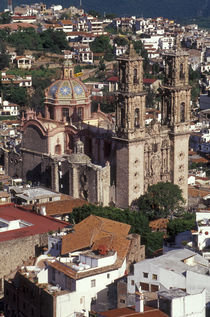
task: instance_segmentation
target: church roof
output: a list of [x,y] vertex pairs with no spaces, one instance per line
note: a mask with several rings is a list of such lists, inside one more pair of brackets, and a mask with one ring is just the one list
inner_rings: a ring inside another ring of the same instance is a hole
[[81,80],[76,77],[74,77],[74,69],[73,65],[70,60],[69,62],[68,60],[64,62],[63,69],[63,74],[61,79],[57,80],[50,85],[45,91],[45,93],[46,101],[51,103],[52,102],[56,104],[67,105],[71,105],[81,101],[85,102],[85,99],[89,97],[89,92],[87,88],[82,82]]
[[79,99],[83,99],[86,97],[87,89],[83,83],[79,80],[75,78],[72,78],[67,80],[63,80],[61,79],[56,81],[47,89],[46,93],[46,97],[49,99],[65,100],[70,99],[74,99],[78,100]]

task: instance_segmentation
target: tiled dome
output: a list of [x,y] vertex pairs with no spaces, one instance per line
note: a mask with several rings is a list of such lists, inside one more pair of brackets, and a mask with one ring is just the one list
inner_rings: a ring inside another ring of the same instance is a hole
[[46,93],[46,97],[49,99],[65,100],[68,99],[82,99],[86,98],[87,90],[85,86],[81,81],[74,78],[72,78],[68,80],[58,80],[53,83],[47,90]]
[[73,100],[77,101],[79,100],[83,100],[87,97],[89,97],[89,93],[86,87],[78,78],[74,77],[73,70],[73,66],[71,62],[67,61],[66,61],[64,65],[63,72],[63,77],[53,83],[46,89],[45,94],[47,100],[50,101],[63,104],[63,102],[67,102]]

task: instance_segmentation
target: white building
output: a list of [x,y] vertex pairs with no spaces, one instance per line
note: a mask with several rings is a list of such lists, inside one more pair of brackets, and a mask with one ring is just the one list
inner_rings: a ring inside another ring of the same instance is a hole
[[[111,284],[117,279],[125,275],[131,260],[135,261],[142,249],[144,254],[144,247],[142,246],[141,250],[136,247],[140,244],[139,236],[135,235],[128,235],[130,229],[130,225],[91,215],[73,227],[66,228],[70,233],[66,235],[62,232],[49,237],[49,244],[48,255],[43,255],[37,259],[35,266],[24,266],[20,272],[22,282],[25,276],[25,284],[27,284],[29,279],[35,274],[36,287],[41,289],[35,294],[41,294],[44,285],[45,290],[51,297],[48,308],[53,312],[53,316],[60,317],[78,316],[78,315],[88,316],[91,309],[101,301],[102,308],[108,298],[107,286]],[[52,254],[60,254],[59,258],[52,257]],[[107,300],[108,307],[112,307]],[[100,298],[103,292],[103,299]],[[22,292],[21,285],[19,291]],[[30,302],[29,306],[34,303]],[[40,295],[40,302],[42,299]]]
[[184,290],[189,294],[202,292],[205,287],[207,292],[206,302],[210,302],[210,286],[209,265],[208,260],[204,259],[201,255],[187,249],[177,249],[169,252],[161,256],[151,259],[147,259],[138,263],[134,264],[134,271],[133,275],[128,276],[127,288],[127,292],[133,295],[140,285],[142,290],[155,292],[163,290],[168,290],[171,288],[179,288]]
[[204,289],[200,292],[196,294],[189,294],[179,289],[173,288],[172,289],[158,292],[158,296],[159,308],[166,313],[171,317],[205,317],[206,315],[205,307],[206,297],[206,290]]
[[[202,251],[203,256],[207,259],[210,259],[210,212],[206,211],[200,211],[202,212],[197,212],[196,215],[197,230],[192,232],[194,245],[200,250],[198,251]],[[208,198],[208,191],[207,193],[207,200]]]
[[5,100],[3,102],[1,96],[0,98],[0,115],[3,116],[18,116],[19,114],[19,106],[15,104],[12,104]]

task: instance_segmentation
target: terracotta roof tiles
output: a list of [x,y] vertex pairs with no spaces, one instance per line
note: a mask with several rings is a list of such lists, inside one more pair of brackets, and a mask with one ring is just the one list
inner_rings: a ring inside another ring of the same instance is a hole
[[104,312],[100,312],[100,316],[107,317],[139,317],[143,316],[150,317],[166,317],[170,316],[168,315],[156,308],[151,307],[147,306],[144,306],[144,312],[142,313],[136,312],[134,308],[135,307],[128,307],[110,310]]
[[46,209],[46,214],[49,216],[60,215],[67,214],[72,212],[74,208],[81,207],[85,204],[88,204],[88,202],[84,200],[75,198],[75,199],[71,197],[71,198],[63,200],[51,202],[44,203],[38,204],[39,207],[43,207],[43,205]]
[[63,237],[62,242],[62,247],[61,254],[64,254],[85,248],[91,247],[97,241],[102,239],[107,238],[107,235],[112,235],[116,237],[122,237],[123,241],[129,232],[130,228],[130,225],[118,222],[108,219],[91,215],[79,223],[74,226],[74,232],[67,235]]

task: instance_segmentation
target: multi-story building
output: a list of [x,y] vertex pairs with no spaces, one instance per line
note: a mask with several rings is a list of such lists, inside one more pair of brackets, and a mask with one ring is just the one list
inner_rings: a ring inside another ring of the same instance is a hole
[[[111,308],[107,286],[113,283],[115,279],[123,276],[129,272],[130,265],[142,256],[144,259],[144,246],[140,246],[139,235],[128,235],[130,229],[129,225],[92,215],[68,230],[71,232],[66,235],[60,234],[54,234],[49,238],[48,249],[48,255],[39,256],[34,266],[24,265],[11,280],[10,275],[5,283],[5,315],[8,316],[13,309],[16,313],[20,315],[29,317],[34,316],[39,317],[44,316],[61,317],[76,316],[80,315],[84,316],[88,316],[90,310],[102,307]],[[13,294],[15,294],[16,301],[16,305],[14,306]],[[52,255],[60,255],[56,258]],[[22,295],[25,289],[25,296]]]

